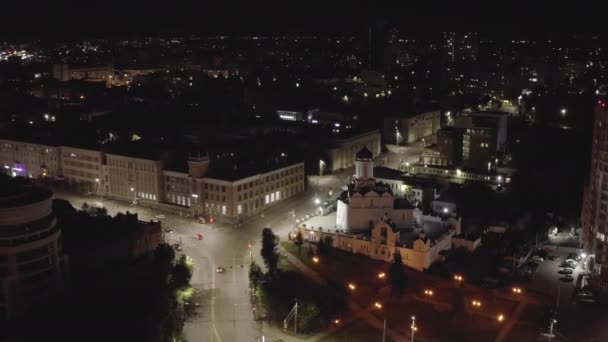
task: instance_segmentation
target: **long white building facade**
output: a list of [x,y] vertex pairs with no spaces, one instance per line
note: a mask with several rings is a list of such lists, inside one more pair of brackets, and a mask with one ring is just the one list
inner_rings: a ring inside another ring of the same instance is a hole
[[208,219],[234,223],[247,216],[253,215],[287,198],[297,195],[305,190],[305,170],[303,162],[282,162],[272,166],[235,174],[231,172],[213,172],[216,161],[211,161],[207,156],[199,157],[190,157],[179,170],[168,169],[163,160],[159,158],[136,156],[65,146],[55,146],[8,140],[0,140],[0,163],[1,171],[12,176],[22,176],[37,179],[43,179],[80,185],[80,189],[89,194],[118,199],[173,212],[198,216],[204,216]]

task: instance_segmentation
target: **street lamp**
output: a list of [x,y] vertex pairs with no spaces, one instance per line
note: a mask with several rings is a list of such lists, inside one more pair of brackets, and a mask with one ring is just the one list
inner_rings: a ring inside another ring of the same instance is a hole
[[378,309],[382,309],[382,304],[379,302],[375,302],[374,305],[374,307]]
[[456,282],[461,282],[463,281],[463,277],[460,275],[454,275],[454,280],[458,281]]
[[566,108],[562,108],[560,111],[560,114],[563,116],[561,117],[565,117],[567,113],[567,109]]
[[387,275],[383,272],[381,272],[378,274],[378,278],[380,279],[384,279],[386,276]]
[[503,314],[499,314],[497,317],[497,321],[499,322],[503,322],[504,320],[504,316]]
[[433,296],[434,293],[433,290],[427,289],[428,290],[424,290],[424,294],[428,296]]
[[522,293],[522,289],[518,287],[513,287],[512,290],[513,293],[520,294]]
[[411,342],[415,341],[414,340],[414,334],[417,330],[417,328],[415,324],[415,316],[412,316],[411,319],[412,319],[411,332]]
[[315,198],[314,201],[316,205],[319,205],[320,203],[320,199],[319,198]]
[[353,291],[356,290],[356,285],[353,283],[349,283],[348,286],[349,290]]
[[313,257],[312,259],[314,263],[318,263],[319,262],[319,258],[317,257]]

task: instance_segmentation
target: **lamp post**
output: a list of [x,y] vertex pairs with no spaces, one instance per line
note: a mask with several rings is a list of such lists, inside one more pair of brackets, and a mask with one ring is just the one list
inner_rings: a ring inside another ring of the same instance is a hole
[[415,316],[412,316],[411,319],[412,319],[411,332],[411,342],[414,342],[414,336],[416,330],[417,332],[417,328],[415,324]]

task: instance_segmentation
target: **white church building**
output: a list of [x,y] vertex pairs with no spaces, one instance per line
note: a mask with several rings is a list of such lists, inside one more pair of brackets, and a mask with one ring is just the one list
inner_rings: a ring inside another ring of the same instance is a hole
[[373,153],[365,147],[356,154],[356,173],[353,182],[345,186],[345,191],[341,194],[337,201],[336,228],[352,232],[356,232],[370,229],[380,219],[390,219],[397,229],[411,227],[414,222],[414,208],[405,198],[396,198],[390,186],[375,180],[373,174],[374,166]]

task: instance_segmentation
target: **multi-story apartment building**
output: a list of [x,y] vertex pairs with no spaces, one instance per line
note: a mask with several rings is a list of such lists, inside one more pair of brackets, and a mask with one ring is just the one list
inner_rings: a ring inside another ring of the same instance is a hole
[[41,144],[8,140],[0,140],[0,161],[5,172],[13,176],[20,176],[32,178],[47,177],[56,177],[62,175],[60,147],[50,144]]
[[61,156],[62,174],[66,181],[70,183],[80,184],[85,187],[88,191],[99,194],[106,192],[106,184],[103,171],[104,164],[103,155],[101,151],[65,146],[61,146]]
[[608,164],[608,119],[608,101],[600,99],[595,109],[590,173],[588,181],[584,189],[583,202],[581,218],[581,222],[583,230],[583,239],[585,250],[589,252],[591,259],[596,262],[589,262],[593,268],[600,273],[601,277],[604,281],[608,281]]
[[40,187],[18,185],[4,179],[0,183],[0,319],[10,319],[18,315],[44,298],[63,287],[69,279],[69,271],[66,257],[61,253],[60,230],[52,210],[52,203],[53,195],[51,191]]
[[143,157],[135,157],[113,154],[105,154],[106,162],[106,173],[104,181],[107,183],[107,195],[123,200],[138,202],[140,201],[152,203],[157,203],[162,202],[165,197],[162,184],[163,176],[163,161],[155,158],[151,159],[146,159]]
[[381,151],[381,136],[379,130],[375,130],[348,138],[349,139],[336,140],[336,146],[328,151],[328,161],[322,160],[321,159],[319,167],[320,173],[324,171],[334,171],[353,166],[355,161],[357,152],[361,150],[363,147],[367,147],[373,154],[375,156],[379,155]]
[[440,128],[440,110],[425,112],[405,117],[397,117],[393,116],[384,118],[384,124],[383,135],[385,143],[400,145],[413,143],[430,136],[434,135]]

